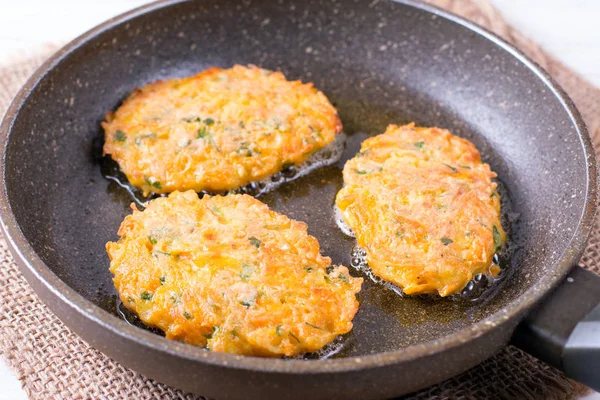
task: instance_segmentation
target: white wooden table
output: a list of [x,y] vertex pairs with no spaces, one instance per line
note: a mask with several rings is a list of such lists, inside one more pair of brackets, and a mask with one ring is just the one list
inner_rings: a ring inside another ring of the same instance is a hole
[[[600,0],[491,0],[501,10],[509,22],[525,34],[536,40],[557,57],[591,81],[600,87],[600,29],[596,29],[600,19]],[[112,0],[92,1],[70,0],[0,0],[0,63],[25,51],[34,49],[46,43],[64,43],[105,20],[111,17],[148,2],[144,0]],[[0,358],[0,400],[20,400],[26,397],[13,373]],[[587,400],[600,400],[600,394],[596,393],[586,397]]]

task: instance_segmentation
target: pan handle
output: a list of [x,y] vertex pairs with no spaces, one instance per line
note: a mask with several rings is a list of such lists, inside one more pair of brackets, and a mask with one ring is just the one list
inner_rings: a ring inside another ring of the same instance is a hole
[[600,276],[577,265],[560,285],[520,323],[511,339],[513,344],[539,359],[562,370],[566,375],[600,392]]

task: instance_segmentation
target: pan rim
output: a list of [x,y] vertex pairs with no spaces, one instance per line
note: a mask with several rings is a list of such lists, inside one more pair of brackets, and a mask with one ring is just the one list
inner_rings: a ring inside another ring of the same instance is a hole
[[[435,340],[388,352],[336,359],[318,360],[289,360],[252,357],[206,351],[200,348],[173,341],[133,326],[97,306],[78,293],[59,278],[39,257],[23,234],[11,209],[5,183],[0,193],[0,221],[5,237],[20,268],[27,271],[36,282],[74,312],[125,340],[133,341],[144,347],[188,360],[232,369],[297,374],[336,373],[374,368],[417,359],[460,346],[491,331],[505,322],[520,317],[561,281],[572,267],[577,264],[594,223],[598,193],[598,170],[595,151],[583,119],[570,98],[548,73],[526,55],[493,33],[463,18],[431,5],[421,3],[415,0],[392,0],[397,3],[427,12],[455,23],[486,39],[507,52],[537,76],[559,102],[568,114],[576,130],[587,161],[586,178],[586,202],[577,225],[567,247],[550,269],[554,272],[542,277],[525,292],[501,310],[466,328]],[[22,106],[42,79],[71,53],[87,43],[91,39],[101,34],[144,14],[185,2],[189,0],[159,0],[114,17],[95,27],[68,43],[41,65],[22,87],[8,108],[0,127],[0,174],[6,183],[5,168],[6,156],[11,130]]]

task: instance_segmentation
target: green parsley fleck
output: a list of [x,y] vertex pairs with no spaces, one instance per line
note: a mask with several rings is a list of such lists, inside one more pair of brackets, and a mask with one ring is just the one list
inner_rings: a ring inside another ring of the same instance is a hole
[[119,130],[117,130],[114,135],[114,140],[118,141],[119,142],[123,142],[125,141],[127,137],[125,133],[123,131]]
[[313,270],[314,269],[310,266],[306,266],[305,265],[304,270],[308,272],[312,272]]
[[166,281],[166,277],[163,276],[159,278],[160,284],[163,285],[164,285]]
[[254,272],[254,268],[252,265],[244,264],[242,267],[242,271],[239,275],[240,277],[243,281],[247,281],[250,279]]
[[471,169],[471,167],[469,166],[464,165],[460,165],[461,168],[466,169]]
[[289,332],[289,335],[295,339],[298,343],[301,343],[300,339],[297,337],[291,332]]
[[305,324],[315,329],[323,331],[325,330],[321,328],[307,322],[305,322]]
[[458,169],[450,165],[444,163],[444,165],[451,169],[454,172],[458,172]]
[[157,244],[157,240],[154,236],[150,235],[148,237],[149,242],[153,245]]
[[258,249],[262,244],[262,242],[258,239],[255,237],[253,236],[249,238],[250,243],[255,247]]
[[151,134],[147,134],[136,137],[134,141],[137,146],[139,146],[141,145],[143,140],[148,139],[156,139],[157,137],[155,133],[149,133]]
[[216,326],[212,326],[213,332],[211,332],[204,334],[204,337],[207,339],[212,339],[214,335],[216,335],[218,332],[219,328]]
[[371,173],[369,171],[361,170],[355,170],[356,173],[360,175],[363,175]]
[[129,296],[128,295],[128,299],[127,297],[128,302],[133,303],[135,303],[135,301],[133,297]]
[[493,236],[495,248],[494,249],[494,253],[501,249],[502,245],[502,240],[501,235],[497,227],[494,224],[493,229]]
[[349,284],[349,279],[348,275],[344,274],[345,273],[341,273],[338,275],[338,279],[342,281],[343,283],[348,284]]
[[147,301],[151,300],[153,296],[154,295],[146,291],[144,291],[140,296],[141,299]]
[[210,118],[206,118],[204,121],[205,124],[209,126],[213,125],[215,123],[214,119]]
[[282,330],[281,332],[281,327],[283,326],[279,325],[276,328],[276,333],[278,336],[282,336],[283,334]]
[[205,138],[205,137],[207,133],[207,128],[208,127],[204,126],[200,129],[198,129],[196,137],[199,138]]
[[441,242],[446,246],[447,246],[452,243],[453,243],[453,240],[449,239],[450,238],[443,237],[442,239],[441,237]]
[[186,312],[183,313],[183,315],[187,320],[191,320],[193,318],[191,314],[186,311]]
[[414,143],[414,146],[420,149],[422,149],[424,147],[425,143],[424,141],[419,141]]
[[152,187],[156,187],[154,188],[160,189],[162,188],[162,184],[158,181],[153,178],[152,178],[145,176],[144,175],[144,179],[147,184]]

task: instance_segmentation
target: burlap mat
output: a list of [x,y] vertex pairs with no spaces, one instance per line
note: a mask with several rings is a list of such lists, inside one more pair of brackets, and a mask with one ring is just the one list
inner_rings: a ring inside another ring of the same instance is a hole
[[[108,398],[159,399],[193,399],[202,397],[184,393],[151,380],[122,366],[89,346],[67,328],[42,304],[21,275],[8,252],[4,239],[0,238],[0,353],[16,373],[27,394],[34,399]],[[513,347],[509,346],[491,359],[463,374],[411,396],[412,399],[491,399],[495,398],[542,399],[565,399],[576,398],[588,389],[566,378],[559,372]],[[485,0],[428,0],[432,3],[464,16],[495,32],[524,51],[555,77],[571,96],[584,116],[596,145],[600,149],[600,91],[507,25],[494,8]],[[51,52],[52,48],[45,48],[0,68],[0,116],[3,112],[22,83]],[[600,273],[600,230],[598,222],[581,263],[588,268]]]

